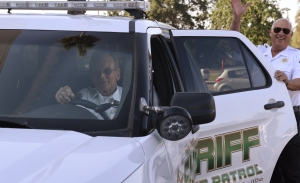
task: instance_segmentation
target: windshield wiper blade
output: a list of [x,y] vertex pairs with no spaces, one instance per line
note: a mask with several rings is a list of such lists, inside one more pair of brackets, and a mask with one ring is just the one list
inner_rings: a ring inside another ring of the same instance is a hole
[[43,127],[39,125],[38,125],[35,123],[28,121],[24,119],[15,118],[7,117],[0,117],[0,127],[18,128],[27,128],[36,129],[40,129]]

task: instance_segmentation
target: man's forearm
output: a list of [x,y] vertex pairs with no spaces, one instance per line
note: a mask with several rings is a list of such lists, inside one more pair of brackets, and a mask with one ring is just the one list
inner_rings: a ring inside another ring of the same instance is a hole
[[232,30],[240,32],[241,17],[242,16],[234,16],[232,22],[230,26],[230,30]]
[[287,90],[288,89],[292,91],[300,90],[300,78],[298,78],[296,79],[290,80],[286,82],[287,86]]

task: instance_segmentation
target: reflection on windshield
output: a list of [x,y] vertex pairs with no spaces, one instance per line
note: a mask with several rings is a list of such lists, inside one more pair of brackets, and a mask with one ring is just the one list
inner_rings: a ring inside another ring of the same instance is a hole
[[[129,92],[131,84],[132,72],[133,39],[132,34],[84,32],[52,31],[32,31],[10,30],[0,30],[0,67],[1,71],[0,76],[0,113],[1,117],[16,117],[30,119],[53,119],[51,123],[55,124],[55,119],[68,119],[79,120],[92,121],[101,124],[105,122],[113,124],[116,129],[120,124],[123,128],[127,124],[118,123],[118,119],[127,119],[129,112]],[[95,130],[111,129],[108,125]],[[63,126],[63,129],[70,127]],[[55,128],[60,128],[59,125]]]

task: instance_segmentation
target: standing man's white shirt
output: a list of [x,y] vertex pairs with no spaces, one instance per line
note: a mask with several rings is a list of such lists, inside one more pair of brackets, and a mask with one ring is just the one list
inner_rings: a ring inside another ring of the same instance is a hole
[[[89,101],[98,105],[102,104],[107,103],[112,99],[116,100],[120,102],[122,94],[122,87],[118,86],[115,92],[112,95],[108,96],[102,96],[100,92],[95,88],[84,88],[78,92],[82,94],[82,98],[81,99]],[[105,111],[112,120],[117,111],[117,108],[113,107],[112,107]],[[91,109],[85,108],[88,110],[92,113],[99,119],[103,119],[103,117],[98,113]]]
[[[270,62],[275,68],[277,70],[279,70],[283,72],[287,75],[288,79],[289,80],[297,78],[300,78],[300,51],[296,49],[289,46],[284,50],[279,53],[273,58],[272,56],[271,49],[272,47],[266,44],[264,45],[259,45],[258,48],[261,52]],[[295,91],[292,91],[288,90],[292,103],[293,106],[300,106],[300,92],[299,90]]]

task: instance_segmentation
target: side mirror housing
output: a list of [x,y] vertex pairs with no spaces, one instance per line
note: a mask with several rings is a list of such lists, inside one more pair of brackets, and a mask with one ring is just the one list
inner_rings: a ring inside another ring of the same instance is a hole
[[148,115],[151,113],[154,113],[158,115],[158,120],[155,121],[155,126],[161,136],[165,139],[169,140],[174,141],[182,139],[187,136],[190,132],[194,130],[193,124],[191,116],[187,110],[183,108],[176,106],[170,107],[163,110],[162,108],[155,106],[148,106],[147,103],[144,98],[140,98],[140,111]]
[[148,115],[152,112],[158,115],[158,119],[155,124],[156,127],[160,135],[164,138],[168,140],[174,141],[179,140],[187,136],[190,132],[195,133],[199,129],[199,125],[211,122],[215,119],[215,115],[216,115],[214,99],[212,95],[208,93],[188,93],[184,92],[182,93],[175,93],[172,98],[169,108],[163,109],[157,106],[148,106],[144,98],[141,98],[140,103],[140,111]]
[[169,108],[163,112],[159,115],[159,119],[157,122],[157,129],[160,135],[164,138],[168,140],[174,141],[179,140],[185,137],[189,134],[192,129],[192,125],[193,126],[191,117],[187,110],[183,108],[174,106]]
[[212,122],[215,118],[216,112],[215,108],[215,104],[213,96],[209,93],[201,93],[181,92],[183,93],[178,92],[180,93],[175,93],[172,98],[170,106],[176,106],[181,107],[187,110],[191,116],[192,117],[193,125],[205,124],[206,123]]

